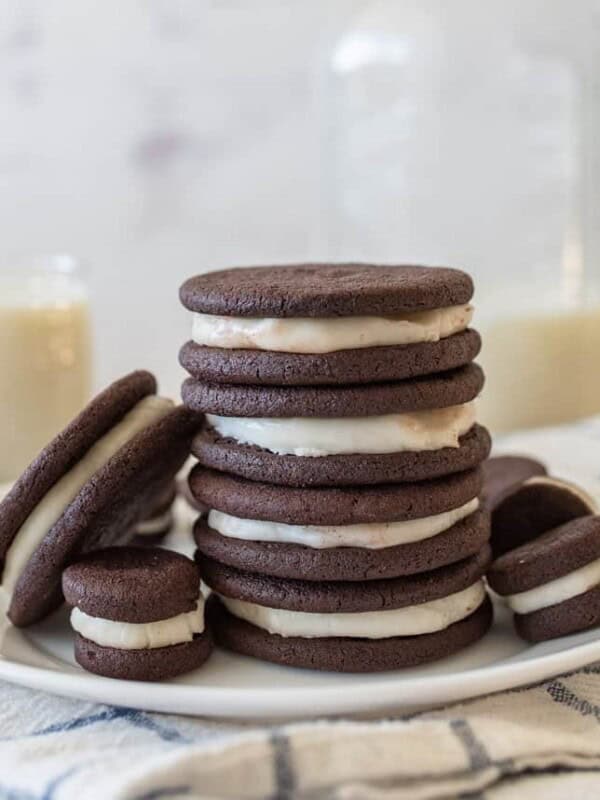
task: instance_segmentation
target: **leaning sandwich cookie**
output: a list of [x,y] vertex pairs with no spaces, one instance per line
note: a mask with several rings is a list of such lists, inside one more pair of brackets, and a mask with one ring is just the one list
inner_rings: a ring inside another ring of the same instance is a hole
[[149,372],[137,371],[115,382],[94,399],[40,454],[25,471],[0,504],[0,589],[3,605],[11,621],[18,626],[26,626],[42,619],[62,603],[61,574],[66,566],[89,550],[126,542],[157,496],[165,492],[188,456],[191,439],[198,426],[198,416],[183,407],[175,407],[171,401],[156,395],[156,381]]
[[211,637],[204,624],[204,600],[200,593],[200,573],[195,563],[181,554],[159,548],[118,547],[98,551],[69,566],[62,575],[62,587],[66,601],[72,607],[71,625],[75,633],[75,658],[84,669],[106,677],[146,681],[162,680],[196,669],[209,657],[212,647]]

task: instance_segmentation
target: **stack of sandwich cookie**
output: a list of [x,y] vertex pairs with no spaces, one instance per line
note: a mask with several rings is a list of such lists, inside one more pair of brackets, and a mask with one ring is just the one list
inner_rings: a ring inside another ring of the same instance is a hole
[[71,624],[75,632],[75,656],[78,663],[87,670],[107,677],[149,681],[166,679],[197,668],[209,657],[212,647],[211,637],[204,624],[204,601],[200,593],[200,572],[192,560],[174,552],[157,548],[118,547],[105,549],[88,555],[63,571],[62,586],[66,601],[72,607]]
[[[198,502],[210,511],[194,527],[199,560],[231,568],[244,586],[255,580],[302,581],[303,593],[318,592],[322,582],[362,582],[375,582],[419,574],[430,585],[435,585],[440,568],[456,564],[462,566],[488,557],[489,519],[480,508],[481,463],[490,451],[489,433],[476,423],[474,401],[483,386],[483,372],[471,362],[480,348],[479,336],[470,329],[472,281],[458,270],[417,267],[385,267],[350,264],[254,268],[201,275],[183,284],[181,301],[194,312],[193,340],[184,346],[179,357],[191,375],[181,390],[185,405],[206,415],[205,426],[193,441],[192,450],[200,462],[190,473],[190,489]],[[468,598],[466,619],[475,613],[478,624],[461,625],[460,647],[480,637],[490,618],[481,586]],[[243,613],[231,604],[220,615],[219,639],[232,648],[281,661],[245,634],[246,648],[227,634]],[[406,609],[453,594],[414,597],[400,580],[388,609]],[[402,654],[390,655],[412,628],[400,625],[377,669],[405,665]],[[355,659],[345,659],[312,664],[321,668],[360,669]],[[262,613],[244,623],[283,639],[287,634],[268,630]],[[286,663],[308,664],[296,648]],[[435,648],[422,646],[420,660],[432,659]],[[228,589],[217,592],[224,604]],[[365,638],[354,629],[353,642]],[[458,624],[456,619],[436,631]],[[353,608],[351,614],[370,610]]]
[[198,426],[198,416],[185,407],[175,407],[171,401],[157,396],[155,378],[149,373],[140,371],[131,374],[113,384],[92,401],[71,424],[49,444],[24,472],[0,504],[0,591],[3,607],[14,625],[25,626],[41,620],[62,602],[61,575],[64,567],[88,551],[130,540],[136,527],[159,497],[164,496],[187,457],[191,439]]

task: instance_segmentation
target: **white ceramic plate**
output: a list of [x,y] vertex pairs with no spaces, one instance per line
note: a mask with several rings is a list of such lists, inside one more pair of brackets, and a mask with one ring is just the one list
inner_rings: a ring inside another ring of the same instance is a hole
[[[24,631],[8,627],[0,636],[0,679],[55,693],[104,703],[165,712],[235,718],[272,719],[298,718],[330,714],[411,711],[533,683],[582,666],[600,659],[600,629],[533,646],[521,641],[513,632],[510,615],[497,603],[494,627],[480,642],[457,655],[427,667],[374,675],[338,675],[280,667],[218,651],[202,669],[176,680],[160,684],[127,682],[99,677],[84,672],[73,662],[71,637],[66,610],[61,611],[40,625]],[[189,548],[191,513],[182,503],[179,507],[179,527],[168,543],[181,551]],[[537,436],[511,443],[513,449],[536,452],[549,459],[553,468],[560,473],[554,454],[544,452]],[[583,481],[598,494],[598,485]],[[551,438],[543,437],[546,448],[553,443]],[[572,468],[562,473],[574,477]]]
[[217,651],[202,669],[169,683],[153,684],[113,680],[85,673],[74,664],[71,653],[72,645],[66,612],[59,613],[42,625],[24,632],[11,628],[6,631],[1,647],[0,678],[37,689],[98,702],[156,711],[235,718],[277,719],[363,712],[411,711],[536,682],[600,659],[600,633],[596,630],[531,647],[516,639],[504,609],[500,609],[496,624],[483,640],[462,653],[427,667],[390,673],[363,676],[327,674],[274,666]]

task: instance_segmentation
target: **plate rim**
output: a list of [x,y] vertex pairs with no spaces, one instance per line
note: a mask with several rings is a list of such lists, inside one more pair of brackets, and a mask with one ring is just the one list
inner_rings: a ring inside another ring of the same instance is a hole
[[372,712],[402,710],[408,713],[424,708],[469,700],[485,695],[519,688],[542,681],[584,666],[600,658],[600,630],[596,639],[532,658],[513,661],[508,660],[447,674],[406,677],[381,675],[381,680],[357,682],[350,692],[340,691],[341,686],[253,687],[205,686],[201,684],[169,683],[150,684],[146,682],[118,680],[92,674],[71,666],[63,670],[24,664],[0,654],[0,678],[19,685],[60,695],[94,701],[101,704],[120,705],[141,710],[230,719],[304,719],[324,715],[345,715]]

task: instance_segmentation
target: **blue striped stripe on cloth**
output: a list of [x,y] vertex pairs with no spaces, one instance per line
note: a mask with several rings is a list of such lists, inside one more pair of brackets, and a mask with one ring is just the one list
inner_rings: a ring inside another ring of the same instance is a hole
[[494,799],[513,798],[596,797],[600,795],[600,668],[598,664],[534,687],[502,693],[435,711],[375,720],[346,719],[261,726],[160,715],[69,700],[0,683],[0,797],[4,800],[157,800],[161,798],[214,798],[244,800],[251,798],[357,800],[412,800],[461,797]]

